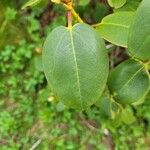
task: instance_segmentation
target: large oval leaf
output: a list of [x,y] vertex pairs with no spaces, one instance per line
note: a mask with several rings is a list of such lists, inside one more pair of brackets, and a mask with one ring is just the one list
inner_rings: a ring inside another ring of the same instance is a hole
[[96,102],[101,95],[106,83],[108,72],[108,59],[106,50],[104,42],[95,31],[93,28],[88,25],[84,24],[76,24],[71,30],[67,28],[62,26],[55,29],[50,34],[47,38],[44,45],[43,58],[43,63],[44,71],[48,81],[51,86],[54,93],[57,98],[66,105],[70,107],[82,110]]
[[116,45],[124,47],[127,47],[127,42],[128,38],[129,30],[130,25],[134,17],[134,13],[132,12],[119,12],[117,13],[116,13],[106,16],[102,21],[97,28],[97,30],[104,39]]
[[150,60],[150,0],[143,0],[138,8],[136,13],[135,18],[131,27],[129,35],[129,42],[128,44],[129,52],[132,56],[140,59],[145,61]]
[[108,81],[108,84],[110,91],[114,97],[114,98],[118,103],[125,104],[130,104],[138,101],[144,97],[148,92],[150,84],[150,80],[149,78],[148,71],[146,70],[144,65],[140,62],[138,62],[134,60],[127,60],[119,65],[110,73]]

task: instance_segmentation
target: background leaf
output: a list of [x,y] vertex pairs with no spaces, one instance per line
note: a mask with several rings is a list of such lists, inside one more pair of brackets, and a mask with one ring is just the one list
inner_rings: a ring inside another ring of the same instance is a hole
[[129,124],[133,123],[135,120],[135,119],[132,109],[130,107],[126,107],[126,108],[122,110],[121,114],[121,118],[124,123]]
[[130,29],[128,44],[128,51],[132,56],[140,59],[146,61],[150,60],[150,1],[148,0],[143,0],[140,5],[136,12],[135,19],[134,18],[133,23]]
[[31,7],[35,6],[41,2],[41,0],[29,0],[28,2],[23,5],[22,9],[26,9],[27,7]]
[[122,7],[126,2],[128,0],[108,0],[108,2],[111,7],[118,8]]
[[103,38],[108,41],[116,45],[124,47],[127,47],[127,41],[129,32],[129,28],[132,21],[134,17],[134,13],[132,12],[119,12],[117,13],[116,13],[106,16],[99,25],[96,29]]
[[127,1],[124,6],[120,8],[114,9],[114,12],[125,11],[136,11],[137,9],[137,8],[142,0],[127,0]]
[[115,68],[112,70],[109,76],[108,82],[108,86],[111,92],[114,96],[115,100],[119,103],[124,104],[130,104],[138,101],[144,98],[148,92],[149,91],[150,81],[148,73],[143,64],[134,60],[128,60],[120,64]]
[[111,118],[112,114],[111,113],[111,100],[109,99],[110,98],[104,95],[96,102],[98,103],[94,104],[99,108],[100,116],[102,118],[108,118],[106,119]]
[[34,59],[34,63],[37,70],[43,72],[43,68],[42,59],[42,55],[39,54],[35,56]]
[[86,5],[91,1],[89,0],[80,0],[79,3],[79,5],[83,5],[82,6]]

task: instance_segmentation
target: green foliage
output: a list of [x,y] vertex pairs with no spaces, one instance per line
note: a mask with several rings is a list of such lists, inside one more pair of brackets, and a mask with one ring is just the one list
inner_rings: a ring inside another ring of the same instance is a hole
[[120,12],[116,13],[106,16],[96,28],[97,30],[104,39],[116,45],[124,47],[127,47],[128,36],[129,32],[129,28],[133,19],[134,15],[134,13],[132,12]]
[[41,2],[41,0],[29,0],[28,2],[23,5],[22,9],[26,9],[27,7],[31,7],[35,6]]
[[126,4],[120,8],[116,9],[114,9],[115,12],[122,11],[136,11],[137,8],[142,0],[127,0]]
[[129,124],[133,123],[135,120],[135,119],[132,109],[130,107],[126,107],[128,108],[123,109],[121,113],[121,118],[124,123]]
[[122,7],[127,1],[128,0],[108,0],[108,2],[111,7],[118,8]]
[[[59,27],[52,31],[52,32],[47,38],[44,46],[43,59],[44,72],[45,72],[47,79],[50,85],[51,86],[56,97],[65,104],[70,107],[75,108],[82,110],[93,104],[100,96],[105,86],[108,73],[108,59],[107,54],[103,40],[99,37],[97,33],[89,26],[85,24],[76,24],[71,30],[64,27]],[[88,44],[85,43],[88,42]]]
[[8,20],[14,20],[16,17],[17,11],[15,9],[8,7],[6,10],[5,14],[3,15],[5,15],[5,19]]
[[102,95],[100,99],[100,101],[99,99],[95,105],[99,108],[100,114],[99,118],[100,117],[101,118],[106,118],[107,119],[112,117],[111,111],[112,103],[108,96],[106,96]]
[[138,101],[144,98],[144,96],[148,93],[150,84],[149,74],[144,65],[144,64],[141,63],[134,60],[128,60],[122,63],[112,70],[109,76],[108,82],[108,86],[113,96],[118,103],[125,104],[130,104]]
[[[136,13],[135,18],[131,27],[129,37],[129,41],[128,45],[129,49],[128,48],[130,55],[131,53],[132,57],[138,58],[145,61],[149,61],[150,59],[150,53],[149,49],[150,43],[150,1],[146,0],[143,0],[138,8]],[[141,29],[142,27],[142,31]]]
[[90,1],[91,0],[80,0],[79,3],[79,5],[83,5],[83,6],[88,4]]
[[[21,8],[28,0],[2,0],[0,3],[0,86],[0,150],[35,149],[34,146],[39,150],[60,149],[64,150],[69,149],[75,150],[78,149],[84,150],[89,149],[103,150],[108,149],[145,150],[149,149],[150,137],[150,92],[141,99],[131,105],[122,105],[116,102],[110,92],[106,86],[103,96],[98,99],[95,105],[93,105],[81,113],[74,109],[69,109],[62,103],[60,99],[56,99],[55,95],[47,84],[43,71],[43,66],[41,58],[43,41],[50,32],[55,28],[61,25],[66,25],[66,20],[64,16],[65,10],[62,5],[55,6],[47,0],[43,0],[35,7],[22,11]],[[81,1],[74,4],[77,11],[81,16],[85,22],[92,24],[99,21],[110,13],[110,9],[106,3],[98,0],[91,0],[89,4],[83,5],[79,4]],[[122,70],[126,69],[123,74],[128,74],[120,80],[124,79],[135,70],[135,66],[140,69],[139,73],[140,79],[134,83],[139,87],[139,91],[134,93],[137,89],[132,93],[137,95],[141,94],[144,85],[148,85],[149,81],[145,82],[141,82],[149,73],[148,69],[150,64],[149,59],[146,61],[140,57],[136,57],[145,61],[133,60],[126,66]],[[130,56],[127,55],[128,47],[128,43],[126,49],[113,45],[116,43],[109,43],[107,40],[106,45],[108,49],[110,57],[110,71],[116,70],[121,65],[125,63],[124,60]],[[142,0],[129,0],[120,8],[113,8],[114,11],[133,11],[137,14],[136,10],[141,1]],[[88,43],[92,43],[86,38],[92,35],[89,35],[85,38],[86,42],[82,46],[87,48]],[[145,28],[140,27],[140,32],[142,35]],[[88,87],[89,82],[93,82],[91,78],[86,85]],[[148,16],[143,15],[146,22]],[[93,89],[89,89],[89,93],[95,90]],[[77,20],[73,20],[73,24],[77,22]],[[150,27],[148,23],[146,27]],[[90,61],[86,61],[87,65]],[[129,93],[130,94],[133,89],[131,89]],[[147,4],[146,8],[150,6]],[[143,13],[144,9],[140,12]],[[105,68],[103,68],[105,74]],[[117,81],[114,85],[116,86]],[[141,6],[137,9],[139,10]]]

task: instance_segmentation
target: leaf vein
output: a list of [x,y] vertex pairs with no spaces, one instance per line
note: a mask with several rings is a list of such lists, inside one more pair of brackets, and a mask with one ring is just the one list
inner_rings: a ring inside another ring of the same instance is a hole
[[79,94],[80,100],[79,98],[80,101],[81,107],[83,110],[83,106],[81,98],[82,98],[80,86],[81,86],[80,83],[79,71],[78,66],[76,55],[74,44],[73,39],[72,31],[70,31],[71,42],[73,55],[74,60],[75,64],[76,72],[77,82]]

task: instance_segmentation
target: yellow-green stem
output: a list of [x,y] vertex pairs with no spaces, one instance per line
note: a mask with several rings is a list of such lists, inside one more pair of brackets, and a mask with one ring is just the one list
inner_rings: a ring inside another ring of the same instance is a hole
[[84,22],[76,12],[72,6],[72,5],[63,4],[67,9],[71,11],[72,15],[76,18],[79,23],[83,23]]

